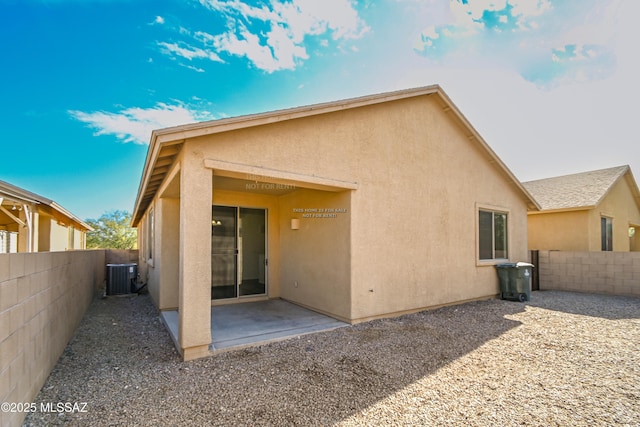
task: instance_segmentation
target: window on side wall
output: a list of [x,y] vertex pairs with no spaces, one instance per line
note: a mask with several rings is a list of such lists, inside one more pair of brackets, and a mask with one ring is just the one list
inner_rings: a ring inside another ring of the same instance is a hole
[[147,237],[146,241],[147,253],[147,260],[153,260],[154,236],[154,213],[153,209],[151,209],[148,216],[147,223]]
[[508,259],[508,214],[504,212],[480,209],[478,218],[479,222],[479,237],[478,241],[479,247],[479,260],[484,261],[503,259]]
[[612,218],[608,217],[601,217],[601,251],[613,251]]
[[0,230],[0,253],[17,253],[17,241],[18,233],[14,232],[4,231],[6,230]]

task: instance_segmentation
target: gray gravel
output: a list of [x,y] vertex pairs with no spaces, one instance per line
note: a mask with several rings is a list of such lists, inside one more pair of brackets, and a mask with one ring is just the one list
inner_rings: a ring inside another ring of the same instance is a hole
[[225,353],[186,363],[181,362],[147,295],[96,300],[36,399],[36,403],[86,402],[86,413],[31,413],[24,422],[28,426],[55,425],[103,426],[258,425],[329,425],[352,426],[375,425],[512,426],[519,425],[606,426],[619,425],[640,426],[640,299],[560,292],[534,292],[530,304],[495,300],[463,304],[386,320],[380,320],[257,347]]

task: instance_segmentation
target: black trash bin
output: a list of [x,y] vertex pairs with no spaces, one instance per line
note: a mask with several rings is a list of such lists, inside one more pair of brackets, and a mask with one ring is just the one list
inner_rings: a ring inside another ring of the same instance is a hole
[[513,300],[522,302],[526,301],[530,301],[531,287],[531,276],[533,264],[522,262],[516,263],[504,263],[495,265],[499,277],[500,287],[500,295],[501,299]]

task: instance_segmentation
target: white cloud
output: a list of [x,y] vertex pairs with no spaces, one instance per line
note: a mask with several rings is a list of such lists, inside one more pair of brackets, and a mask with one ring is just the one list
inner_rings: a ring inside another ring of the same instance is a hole
[[190,61],[194,59],[201,59],[205,58],[217,62],[224,62],[216,53],[209,50],[193,47],[187,44],[170,43],[164,42],[158,42],[158,45],[162,47],[163,53],[179,56]]
[[154,107],[145,109],[137,107],[128,108],[115,113],[102,111],[88,113],[74,110],[68,112],[73,118],[87,124],[91,128],[95,130],[94,136],[107,135],[114,135],[125,143],[148,144],[153,130],[195,122],[213,119],[210,113],[191,109],[182,104],[170,105],[163,103],[159,103]]
[[500,64],[511,67],[527,80],[543,88],[552,88],[570,81],[586,81],[607,78],[613,71],[616,64],[611,41],[614,34],[619,0],[610,0],[606,2],[599,0],[477,0],[473,1],[451,0],[449,19],[426,26],[413,48],[427,58],[438,63],[456,63],[457,67],[465,64]]
[[276,53],[280,56],[276,58],[269,47],[262,44],[258,36],[243,28],[238,31],[240,37],[233,33],[229,33],[216,37],[214,42],[217,49],[232,55],[245,57],[251,61],[255,66],[266,71],[271,72],[285,68],[292,68],[295,63],[294,53],[280,50]]
[[153,21],[157,24],[163,24],[165,23],[165,19],[161,16],[156,16],[155,20]]
[[[312,36],[329,35],[334,41],[353,40],[361,37],[370,29],[359,16],[351,0],[325,0],[321,2],[314,0],[271,1],[268,5],[252,6],[240,0],[200,0],[200,4],[226,18],[227,26],[226,31],[215,35],[202,31],[196,31],[192,37],[206,47],[211,47],[228,55],[245,57],[256,67],[270,73],[278,70],[293,69],[302,61],[309,58],[304,42],[306,37]],[[165,52],[191,58],[204,58],[200,51],[209,52],[201,49],[162,42]],[[321,40],[320,45],[328,42]]]
[[182,66],[186,68],[194,71],[199,73],[203,73],[206,71],[202,68],[190,65],[184,64],[179,64]]
[[204,6],[212,10],[220,12],[226,15],[236,14],[240,14],[245,20],[258,19],[263,21],[267,21],[277,19],[277,16],[269,9],[265,6],[260,8],[251,6],[239,0],[229,0],[225,1],[219,0],[200,0],[200,3]]

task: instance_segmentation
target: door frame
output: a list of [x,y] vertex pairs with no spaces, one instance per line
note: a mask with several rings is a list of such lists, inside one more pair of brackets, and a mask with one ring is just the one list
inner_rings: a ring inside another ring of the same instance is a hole
[[[212,208],[217,207],[234,208],[236,213],[235,228],[235,239],[236,245],[235,252],[235,277],[236,295],[235,297],[211,299],[212,304],[221,304],[238,302],[245,299],[254,299],[256,298],[263,299],[268,297],[269,287],[269,271],[268,267],[269,259],[269,232],[268,223],[269,209],[264,207],[256,206],[251,206],[231,204],[212,204]],[[240,215],[241,209],[247,209],[260,210],[264,212],[264,288],[264,293],[247,295],[241,295],[240,291],[240,287],[242,283],[242,277],[239,277],[243,268],[239,265],[242,260],[242,248],[240,231],[241,227]]]

